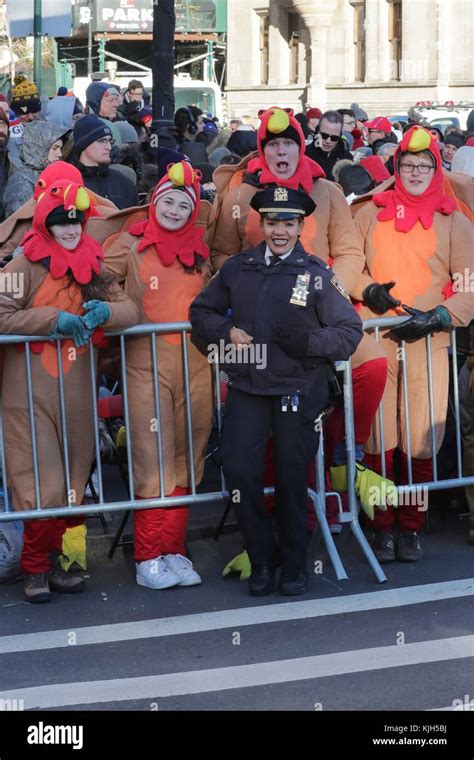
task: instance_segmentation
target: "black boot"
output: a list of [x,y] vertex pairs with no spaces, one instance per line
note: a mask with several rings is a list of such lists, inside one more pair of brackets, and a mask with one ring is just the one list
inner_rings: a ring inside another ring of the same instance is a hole
[[275,568],[274,563],[264,562],[256,565],[252,564],[252,571],[249,580],[249,593],[253,596],[262,596],[267,595],[273,592],[275,587]]

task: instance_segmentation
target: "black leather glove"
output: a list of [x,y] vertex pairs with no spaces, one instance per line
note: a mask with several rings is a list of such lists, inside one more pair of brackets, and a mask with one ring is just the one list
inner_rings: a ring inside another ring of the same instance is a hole
[[438,306],[426,312],[410,307],[403,305],[403,309],[412,317],[401,325],[392,329],[391,334],[401,340],[413,341],[424,337],[431,333],[446,330],[451,324],[451,317],[448,311],[442,306]]
[[390,295],[389,291],[393,288],[396,283],[392,281],[382,284],[374,283],[370,285],[363,291],[362,296],[364,302],[372,311],[378,314],[383,314],[387,311],[400,305],[400,301],[395,299]]
[[302,359],[307,356],[309,341],[309,332],[305,331],[300,328],[296,328],[280,326],[273,327],[273,339],[275,343],[279,344],[288,355],[297,359]]

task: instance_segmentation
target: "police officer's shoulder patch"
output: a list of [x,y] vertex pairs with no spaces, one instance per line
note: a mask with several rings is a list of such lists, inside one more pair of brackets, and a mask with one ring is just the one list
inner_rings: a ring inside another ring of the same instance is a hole
[[337,275],[333,275],[330,281],[331,283],[338,291],[347,301],[351,302],[351,299],[348,293],[343,286],[339,281],[336,276]]

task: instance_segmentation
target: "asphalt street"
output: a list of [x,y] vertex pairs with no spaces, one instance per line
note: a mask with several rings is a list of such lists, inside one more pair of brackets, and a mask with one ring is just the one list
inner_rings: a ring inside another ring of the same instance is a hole
[[[421,537],[425,556],[421,563],[395,563],[384,566],[389,583],[378,585],[350,533],[336,538],[350,580],[338,582],[331,565],[325,562],[322,574],[312,576],[309,594],[298,598],[283,598],[276,593],[262,599],[251,598],[237,576],[223,579],[220,572],[228,560],[242,548],[239,534],[233,529],[216,541],[201,530],[194,530],[188,548],[203,579],[202,586],[158,591],[136,586],[131,549],[119,549],[113,562],[94,554],[89,565],[86,593],[74,596],[55,596],[49,605],[29,605],[22,601],[22,583],[0,585],[0,699],[23,700],[24,709],[144,711],[335,710],[437,710],[474,708],[474,547],[467,544],[467,522],[450,511],[443,517],[433,513],[430,533]],[[309,560],[327,559],[323,546],[313,539]],[[97,521],[90,521],[93,533],[98,531]]]

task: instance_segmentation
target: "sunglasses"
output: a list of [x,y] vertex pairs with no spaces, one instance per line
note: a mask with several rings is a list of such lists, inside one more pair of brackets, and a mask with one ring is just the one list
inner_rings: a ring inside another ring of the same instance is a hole
[[333,142],[335,143],[336,142],[339,140],[339,136],[337,135],[330,135],[324,132],[320,132],[321,137],[323,140],[327,140],[329,139]]

